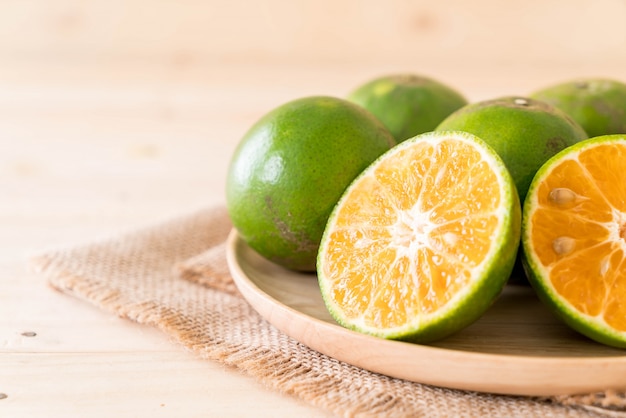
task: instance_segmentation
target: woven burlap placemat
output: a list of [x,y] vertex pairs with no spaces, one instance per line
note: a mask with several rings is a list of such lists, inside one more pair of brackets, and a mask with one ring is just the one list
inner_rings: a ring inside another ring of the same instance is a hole
[[224,207],[212,207],[138,230],[83,245],[46,252],[31,259],[35,270],[45,275],[53,288],[85,300],[115,314],[143,324],[155,326],[200,357],[239,368],[275,390],[294,396],[339,417],[549,417],[626,416],[625,394],[610,391],[582,396],[566,396],[550,398],[515,397],[453,390],[406,381],[372,373],[328,357],[308,348],[277,330],[258,315],[239,294],[229,274],[225,258],[225,241],[231,225]]

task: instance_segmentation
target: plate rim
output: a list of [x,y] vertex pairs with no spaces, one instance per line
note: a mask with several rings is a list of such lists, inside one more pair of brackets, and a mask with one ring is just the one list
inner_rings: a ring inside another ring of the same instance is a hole
[[[282,332],[313,350],[335,359],[375,373],[420,383],[455,389],[510,395],[535,396],[548,396],[587,393],[611,389],[626,390],[626,378],[620,380],[618,376],[626,376],[626,356],[606,357],[569,356],[565,357],[486,353],[431,346],[401,341],[387,340],[364,334],[319,319],[291,307],[263,291],[244,271],[238,260],[241,255],[240,248],[252,251],[234,228],[229,233],[226,243],[226,257],[229,270],[237,287],[244,298],[260,316]],[[487,376],[497,377],[497,368],[487,373],[465,373],[453,380],[436,376],[421,357],[440,363],[461,365],[471,363],[475,365],[464,372],[472,372],[490,364],[501,364],[514,365],[513,370],[527,377],[524,381],[516,381],[500,384],[484,381]],[[419,366],[427,366],[419,376],[415,375],[416,367],[399,368],[392,359],[384,361],[383,350],[401,353],[403,357],[417,357]],[[374,354],[356,358],[341,346],[342,341],[372,347]],[[324,334],[340,347],[328,348],[324,341],[318,341],[310,336]],[[579,374],[581,369],[597,378],[592,381]],[[308,337],[300,331],[304,327],[316,330]],[[555,378],[554,371],[557,367],[566,374],[560,378]],[[534,378],[528,375],[533,372],[538,373]],[[614,366],[621,366],[617,372]],[[290,325],[285,318],[289,318]]]

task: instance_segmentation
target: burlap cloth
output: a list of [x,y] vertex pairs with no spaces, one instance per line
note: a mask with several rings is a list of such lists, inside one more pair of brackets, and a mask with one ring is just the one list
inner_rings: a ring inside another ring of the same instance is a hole
[[32,262],[36,270],[44,274],[53,288],[85,300],[124,318],[157,327],[170,337],[202,358],[220,362],[241,369],[277,391],[297,397],[338,417],[537,417],[626,416],[625,394],[610,391],[582,396],[566,396],[540,399],[486,394],[453,390],[415,383],[372,373],[338,361],[312,350],[280,332],[260,317],[239,294],[229,274],[225,259],[225,239],[231,227],[226,211],[221,207],[213,207],[119,236],[75,247],[46,252],[33,258]]

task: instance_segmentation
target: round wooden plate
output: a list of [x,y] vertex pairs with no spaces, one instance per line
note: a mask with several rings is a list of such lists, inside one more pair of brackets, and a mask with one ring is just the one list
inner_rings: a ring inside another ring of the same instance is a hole
[[227,243],[227,258],[230,270],[236,284],[244,297],[263,318],[288,335],[316,351],[358,367],[392,377],[449,388],[504,394],[544,396],[594,392],[609,389],[626,390],[626,351],[604,346],[587,339],[570,330],[543,307],[530,288],[523,286],[508,286],[494,305],[479,321],[451,337],[433,344],[423,345],[380,339],[348,330],[336,324],[327,311],[321,297],[315,275],[295,273],[282,268],[262,258],[250,248],[232,230]]

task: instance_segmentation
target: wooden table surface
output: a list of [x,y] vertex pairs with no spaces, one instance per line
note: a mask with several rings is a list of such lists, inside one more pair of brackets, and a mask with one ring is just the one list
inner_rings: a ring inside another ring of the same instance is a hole
[[435,77],[458,88],[473,101],[508,94],[526,94],[536,87],[577,76],[607,76],[626,80],[626,3],[620,0],[511,2],[506,8],[494,0],[437,2],[437,6],[399,1],[373,3],[316,1],[284,2],[277,0],[242,4],[211,1],[36,1],[4,1],[0,25],[0,371],[0,417],[197,417],[321,417],[323,412],[288,396],[276,393],[249,377],[215,362],[201,361],[156,330],[115,317],[49,288],[42,277],[27,269],[27,257],[45,249],[81,243],[156,222],[209,205],[222,203],[227,161],[244,132],[263,113],[288,100],[312,94],[343,95],[368,78],[391,72],[415,72]]

